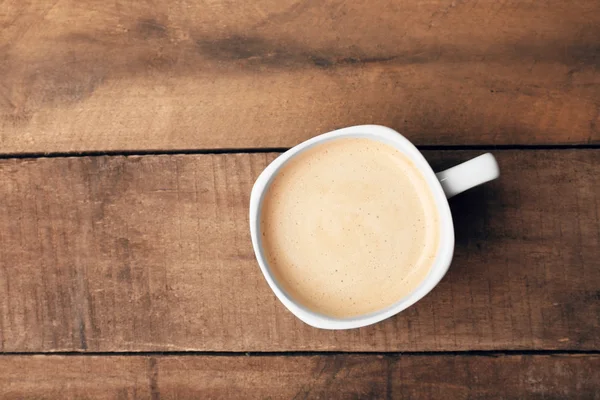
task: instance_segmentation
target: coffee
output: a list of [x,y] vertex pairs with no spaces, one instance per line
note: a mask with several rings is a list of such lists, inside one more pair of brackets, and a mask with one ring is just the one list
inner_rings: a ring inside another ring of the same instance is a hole
[[294,300],[315,312],[338,318],[347,318],[378,311],[392,305],[415,290],[427,276],[436,256],[440,232],[436,205],[429,186],[419,170],[406,155],[389,145],[367,138],[339,138],[309,148],[289,160],[276,175],[265,193],[260,218],[260,227],[263,250],[269,267],[278,283]]

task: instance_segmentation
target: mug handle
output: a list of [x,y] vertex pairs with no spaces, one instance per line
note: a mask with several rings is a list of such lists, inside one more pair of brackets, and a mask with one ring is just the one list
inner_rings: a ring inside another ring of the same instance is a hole
[[495,179],[499,177],[499,168],[495,157],[490,153],[486,153],[470,160],[435,174],[439,180],[447,198],[450,198],[469,189],[484,183]]

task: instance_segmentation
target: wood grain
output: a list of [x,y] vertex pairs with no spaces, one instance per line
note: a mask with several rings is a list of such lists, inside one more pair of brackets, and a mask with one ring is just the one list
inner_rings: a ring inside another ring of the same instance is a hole
[[2,0],[0,10],[0,153],[27,153],[226,148],[289,147],[316,134],[353,124],[376,123],[394,127],[417,143],[430,145],[600,143],[600,4],[599,0],[524,2],[520,0],[485,1],[441,0],[404,2],[391,0],[357,1],[271,0],[232,2],[221,0],[190,0],[138,2],[84,0],[38,1]]
[[[502,173],[501,179],[452,199],[457,243],[454,262],[447,276],[431,294],[402,314],[374,326],[348,331],[315,330],[293,317],[271,293],[255,261],[249,237],[247,210],[250,189],[256,176],[276,154],[167,155],[159,156],[14,159],[0,161],[0,343],[2,351],[30,352],[71,350],[94,351],[157,351],[182,350],[241,351],[320,350],[377,351],[420,351],[490,349],[568,349],[591,350],[600,348],[600,265],[599,200],[600,152],[593,150],[505,150],[496,152]],[[480,154],[473,151],[429,151],[424,154],[438,170]]]
[[118,399],[220,399],[243,398],[247,399],[354,398],[460,399],[487,398],[517,399],[600,398],[600,356],[461,356],[333,355],[329,356],[233,356],[114,356],[6,356],[0,358],[0,396],[4,399],[45,398],[78,399],[83,398]]

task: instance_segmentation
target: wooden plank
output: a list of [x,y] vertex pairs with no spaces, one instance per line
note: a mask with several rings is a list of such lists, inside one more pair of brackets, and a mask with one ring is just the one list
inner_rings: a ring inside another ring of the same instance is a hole
[[[272,294],[258,268],[249,239],[247,209],[250,189],[256,176],[276,154],[169,155],[159,156],[14,159],[0,161],[0,342],[3,351],[30,352],[72,350],[106,351],[181,350],[237,351],[316,350],[377,351],[421,351],[485,349],[594,349],[600,348],[600,275],[599,198],[600,152],[596,150],[497,151],[502,179],[452,199],[457,243],[454,262],[447,276],[430,295],[398,316],[371,327],[348,331],[315,330],[293,317]],[[438,170],[480,154],[474,151],[429,151],[424,154]]]
[[79,357],[53,356],[2,356],[0,360],[0,396],[4,399],[80,399],[84,398],[105,399],[129,399],[140,398],[149,399],[151,391],[149,381],[151,377],[150,360],[142,357],[95,357],[91,356]]
[[389,0],[355,2],[296,0],[267,0],[233,3],[221,0],[186,0],[121,3],[90,0],[37,1],[3,0],[0,12],[0,153],[160,150],[171,149],[288,147],[314,135],[348,125],[374,123],[392,126],[420,145],[600,143],[600,82],[599,67],[600,5],[599,0],[523,2],[519,0],[479,1],[436,0],[404,2]]
[[5,356],[0,358],[0,396],[4,399],[45,398],[77,399],[82,398],[127,398],[178,399],[185,398],[226,399],[237,398],[254,399],[275,398],[279,399],[314,398],[396,398],[419,399],[446,398],[456,399],[479,398],[575,398],[600,399],[600,357],[594,355],[562,356],[492,356],[334,355],[321,356],[114,356]]

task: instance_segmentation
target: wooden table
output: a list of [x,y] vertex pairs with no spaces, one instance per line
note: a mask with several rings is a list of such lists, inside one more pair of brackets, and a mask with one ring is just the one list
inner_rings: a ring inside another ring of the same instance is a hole
[[[0,389],[0,398],[403,398],[600,398],[600,0],[538,1],[383,0],[361,1],[262,0],[241,2],[219,0],[133,1],[38,1],[0,0]],[[458,243],[451,271],[431,294],[401,314],[376,325],[349,331],[316,330],[298,321],[276,300],[260,273],[251,248],[247,218],[249,191],[257,175],[279,152],[310,137],[339,127],[372,122],[393,127],[417,143],[437,170],[490,150],[498,157],[502,178],[451,200]]]

